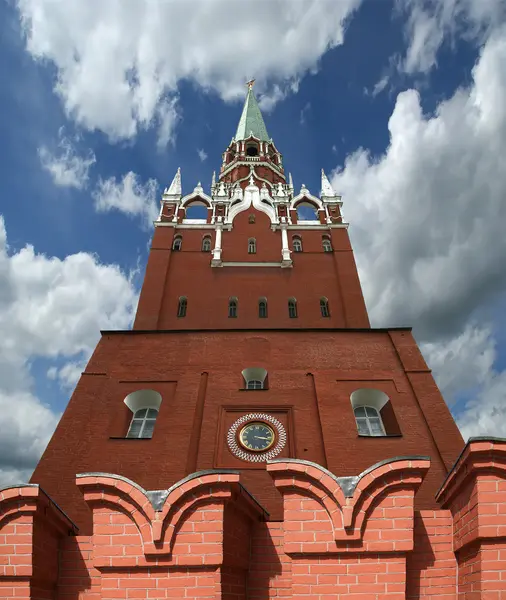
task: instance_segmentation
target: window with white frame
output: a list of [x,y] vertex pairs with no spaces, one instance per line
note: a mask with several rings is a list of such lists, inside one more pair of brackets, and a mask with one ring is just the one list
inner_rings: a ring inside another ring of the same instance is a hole
[[267,318],[267,301],[264,297],[259,300],[259,307],[258,305],[259,313],[259,318]]
[[359,406],[354,409],[355,418],[359,435],[372,436],[385,436],[385,432],[380,414],[376,408],[368,406]]
[[237,317],[238,309],[238,302],[237,298],[230,298],[229,302],[228,315],[229,318],[235,318]]
[[302,242],[301,238],[298,236],[293,236],[292,241],[293,247],[293,251],[297,253],[299,253],[303,251]]
[[161,395],[157,392],[149,389],[142,389],[130,393],[123,401],[132,413],[132,418],[126,436],[127,438],[136,439],[147,439],[152,438],[162,399]]
[[182,237],[179,235],[177,235],[174,239],[172,248],[174,252],[175,251],[180,251],[182,247]]
[[329,318],[330,316],[329,306],[327,298],[324,297],[320,299],[320,306],[321,316],[325,318]]
[[244,380],[244,389],[249,390],[259,390],[267,388],[267,373],[266,369],[259,367],[250,367],[242,371],[242,375]]
[[211,250],[211,240],[210,236],[205,236],[202,241],[202,252],[210,252]]
[[330,238],[326,236],[325,235],[322,239],[322,244],[324,252],[332,252],[332,246]]
[[289,318],[297,318],[297,303],[295,298],[290,298],[288,302],[288,310]]
[[144,408],[136,411],[133,417],[127,434],[127,438],[151,438],[153,434],[154,428],[158,414],[158,410],[151,408]]
[[254,238],[250,238],[248,241],[248,253],[251,254],[255,254],[256,252],[256,241]]
[[187,306],[187,298],[185,297],[180,297],[179,299],[178,306],[178,310],[177,314],[178,318],[181,318],[186,316]]

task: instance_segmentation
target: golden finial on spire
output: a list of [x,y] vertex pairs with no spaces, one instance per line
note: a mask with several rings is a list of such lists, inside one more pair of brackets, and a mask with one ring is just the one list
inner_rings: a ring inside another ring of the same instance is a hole
[[255,79],[250,79],[252,80],[249,80],[246,84],[249,90],[252,89],[253,86],[255,82]]

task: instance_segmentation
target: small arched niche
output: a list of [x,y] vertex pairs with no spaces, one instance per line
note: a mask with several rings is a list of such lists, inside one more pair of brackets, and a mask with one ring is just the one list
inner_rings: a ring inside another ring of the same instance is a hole
[[376,437],[401,435],[398,423],[389,396],[383,391],[373,388],[362,388],[356,390],[351,394],[350,399],[356,422],[359,435]]

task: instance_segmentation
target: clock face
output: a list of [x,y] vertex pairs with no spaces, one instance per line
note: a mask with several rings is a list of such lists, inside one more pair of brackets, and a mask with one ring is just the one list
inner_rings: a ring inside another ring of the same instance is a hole
[[267,450],[272,446],[275,440],[275,434],[273,429],[265,423],[261,422],[250,422],[241,429],[238,436],[241,445],[249,451],[260,452]]

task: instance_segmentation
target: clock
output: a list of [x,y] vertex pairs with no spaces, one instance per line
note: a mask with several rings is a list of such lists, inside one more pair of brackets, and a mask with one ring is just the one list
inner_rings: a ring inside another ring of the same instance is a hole
[[227,440],[228,446],[233,455],[240,459],[251,462],[264,462],[275,457],[282,451],[286,444],[287,438],[286,432],[282,423],[274,417],[266,413],[250,413],[244,415],[235,421],[230,428],[227,434]]
[[242,447],[250,451],[261,452],[268,450],[275,443],[275,434],[273,429],[266,423],[259,421],[253,421],[243,426],[238,435],[239,442]]

